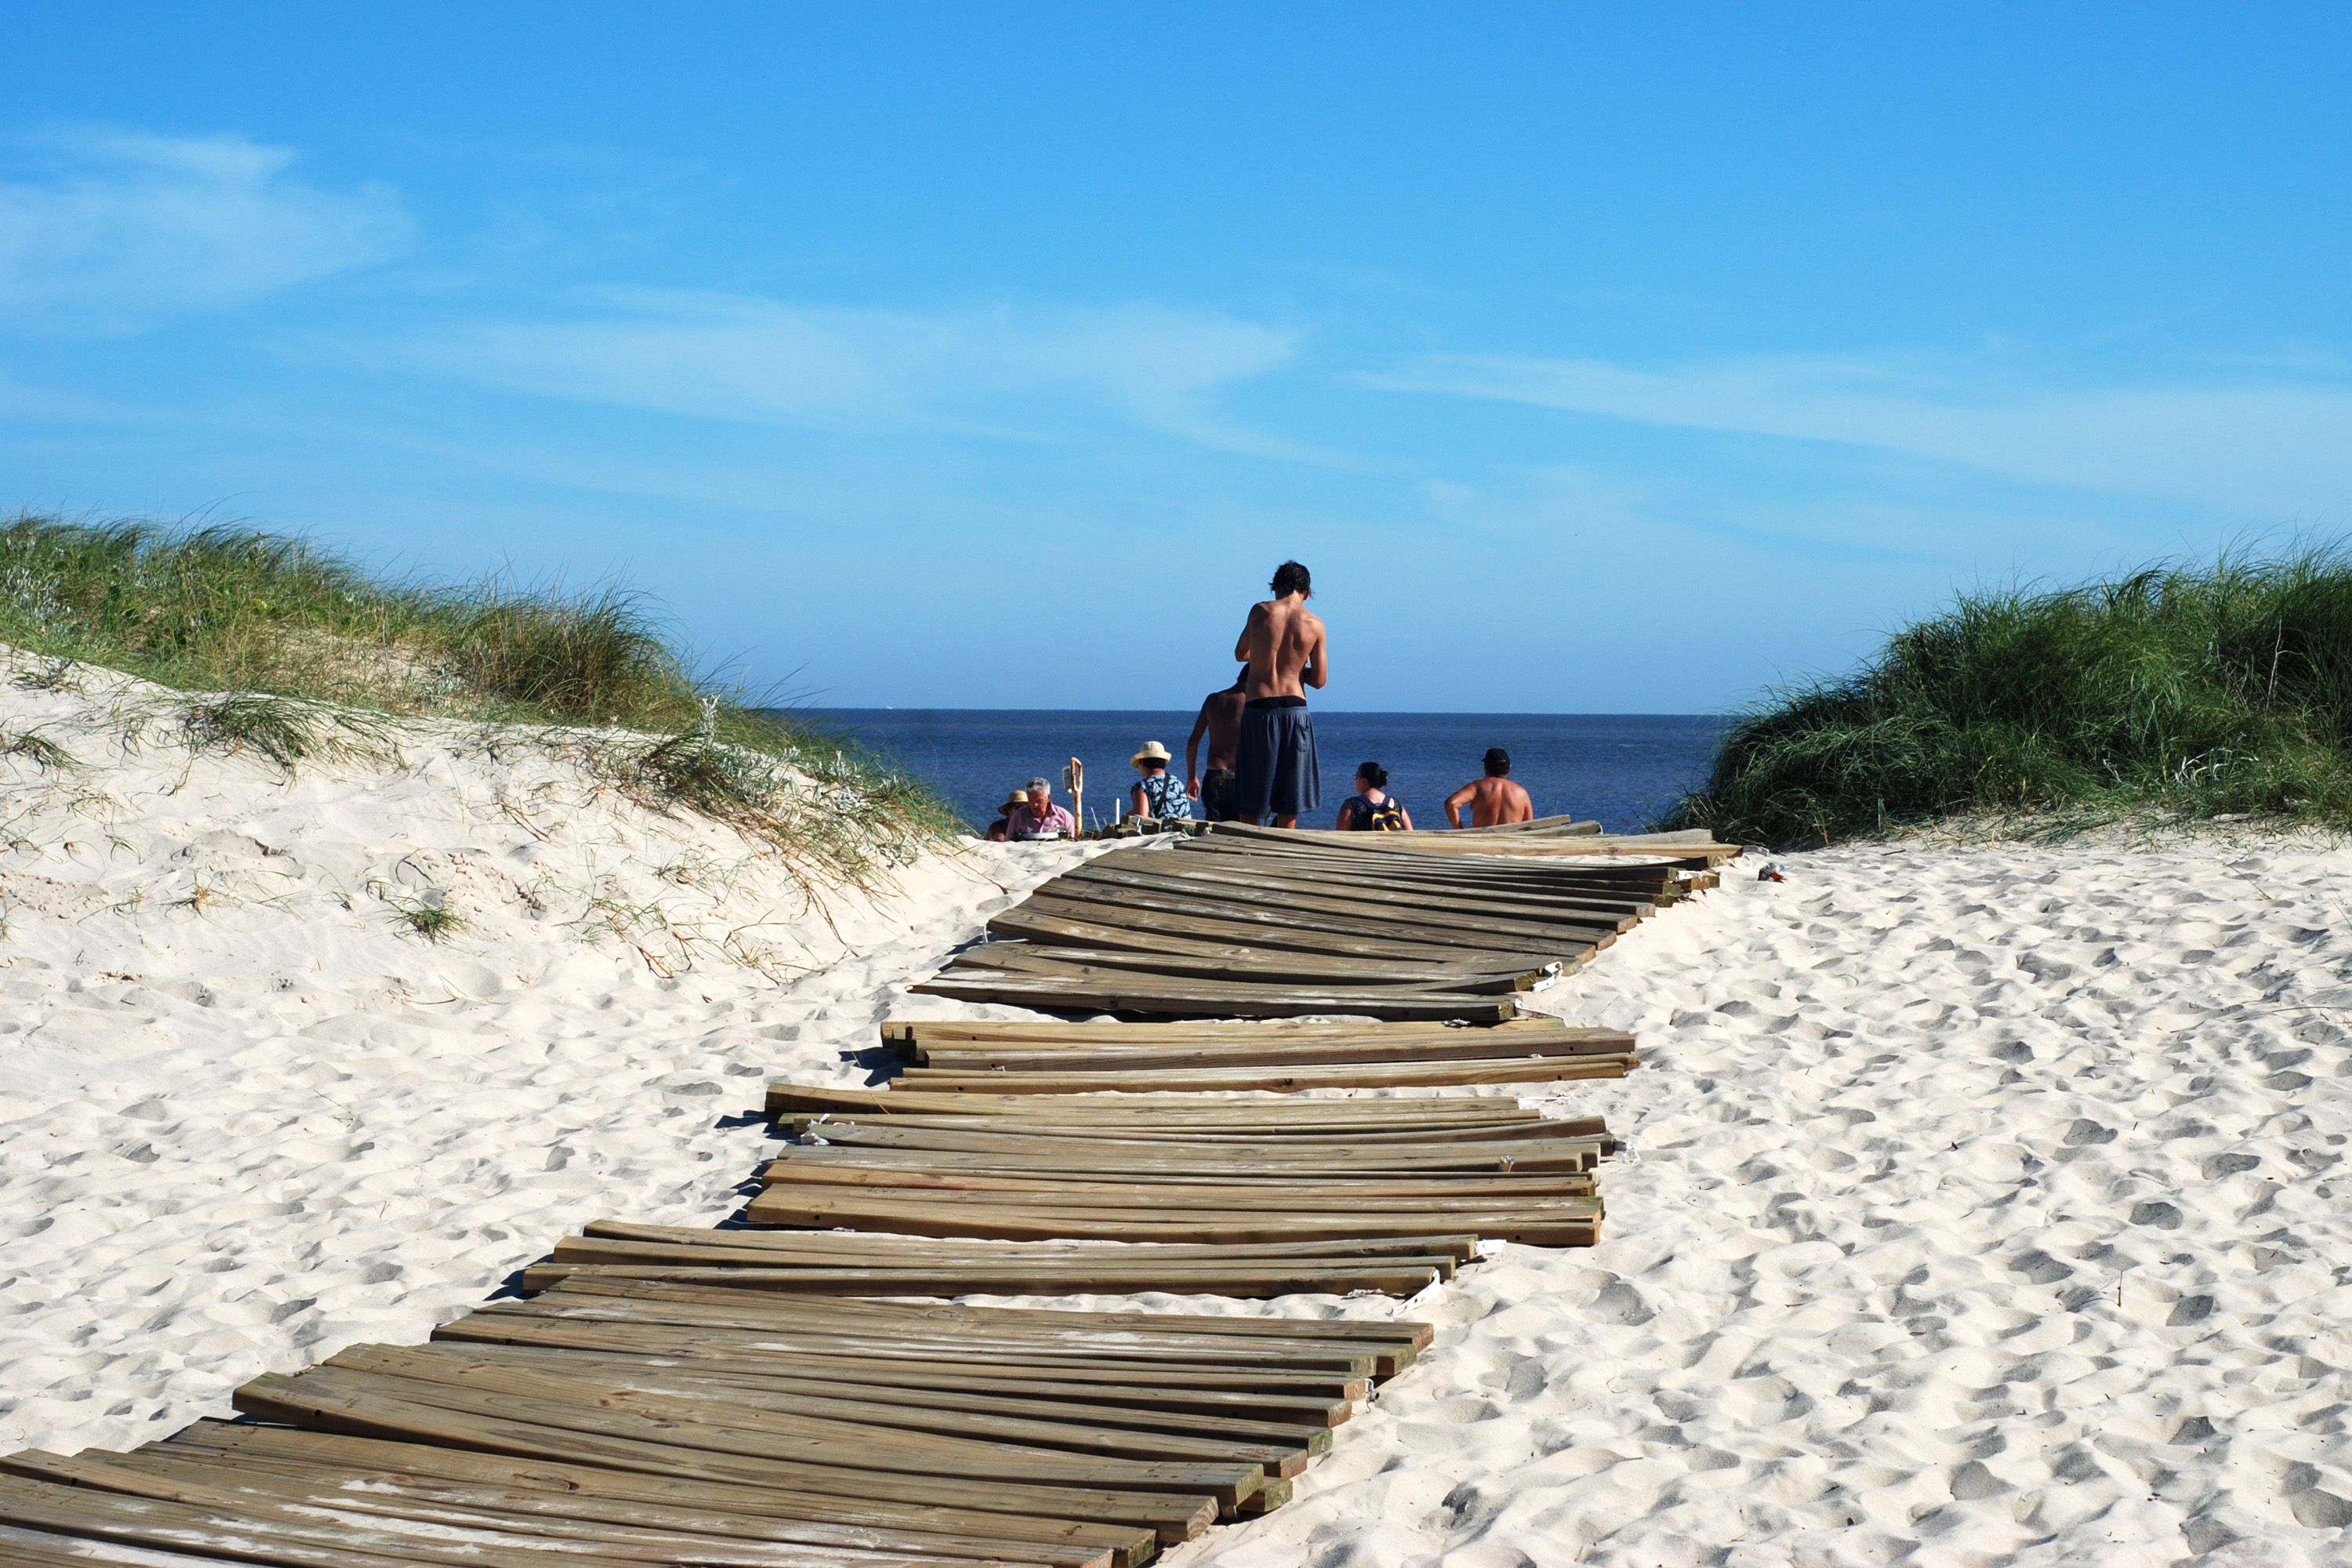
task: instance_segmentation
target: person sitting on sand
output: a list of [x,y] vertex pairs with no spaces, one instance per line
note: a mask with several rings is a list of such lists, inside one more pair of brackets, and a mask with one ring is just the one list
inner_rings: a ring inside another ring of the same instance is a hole
[[1160,742],[1147,742],[1130,761],[1142,776],[1130,791],[1131,816],[1167,821],[1192,820],[1192,801],[1182,783],[1166,771],[1172,755]]
[[1356,794],[1341,804],[1336,821],[1339,831],[1412,831],[1410,816],[1400,802],[1383,791],[1389,774],[1378,762],[1365,762],[1355,773]]
[[[1187,788],[1190,797],[1202,805],[1206,821],[1225,821],[1234,817],[1235,768],[1241,723],[1244,710],[1248,666],[1244,664],[1231,687],[1209,695],[1203,701],[1187,744]],[[1200,743],[1205,733],[1209,742],[1206,770],[1200,767]]]
[[1013,789],[1000,808],[1000,816],[987,826],[984,838],[989,842],[1005,842],[1009,839],[1011,819],[1015,813],[1026,805],[1029,798],[1025,791]]
[[1489,749],[1484,756],[1485,776],[1452,794],[1444,804],[1450,826],[1462,828],[1460,808],[1466,804],[1472,807],[1472,826],[1484,827],[1534,820],[1535,815],[1528,791],[1507,778],[1512,763],[1507,752],[1499,747]]
[[1041,776],[1029,780],[1026,802],[1008,815],[1007,838],[1018,842],[1077,837],[1077,826],[1070,812],[1053,804],[1051,782]]

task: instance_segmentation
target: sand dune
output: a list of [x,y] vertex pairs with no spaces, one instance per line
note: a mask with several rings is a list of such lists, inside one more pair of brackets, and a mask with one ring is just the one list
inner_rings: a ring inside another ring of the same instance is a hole
[[[358,1339],[419,1340],[585,1219],[609,1212],[693,1224],[729,1213],[768,1142],[753,1111],[770,1071],[864,1081],[844,1055],[870,1049],[883,1012],[937,1016],[947,1005],[902,991],[998,906],[1086,850],[1062,846],[974,847],[904,869],[880,900],[835,888],[818,903],[774,861],[722,827],[642,810],[520,732],[428,728],[404,741],[404,765],[322,763],[288,781],[261,761],[189,754],[154,736],[126,752],[125,725],[162,700],[133,681],[85,670],[75,691],[0,686],[6,734],[37,728],[82,759],[66,772],[2,757],[0,883],[0,1447],[129,1446],[226,1407],[228,1391],[259,1372],[297,1370]],[[460,911],[466,929],[437,946],[420,938],[401,913],[431,899]]]

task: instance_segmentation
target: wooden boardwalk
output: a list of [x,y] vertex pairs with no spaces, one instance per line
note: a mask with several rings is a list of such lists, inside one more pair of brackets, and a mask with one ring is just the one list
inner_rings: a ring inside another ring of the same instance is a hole
[[1047,882],[988,924],[992,937],[914,990],[968,1001],[1006,1003],[1045,1010],[1166,1017],[1277,1018],[1343,1013],[1390,1020],[1496,1022],[1517,1016],[1516,995],[1547,986],[1662,908],[1714,881],[1713,868],[1738,851],[1696,834],[1615,837],[1549,831],[1542,825],[1444,834],[1300,833],[1221,824],[1202,837],[1162,838],[1096,858]]
[[[1630,1036],[1496,1012],[1466,1027],[1389,1005],[1394,1022],[887,1023],[882,1037],[908,1064],[888,1090],[772,1083],[766,1109],[795,1139],[736,1225],[709,1229],[598,1220],[525,1273],[526,1300],[495,1302],[436,1331],[425,1346],[356,1345],[295,1376],[262,1376],[236,1392],[240,1422],[207,1421],[129,1453],[0,1458],[0,1563],[359,1565],[770,1564],[805,1568],[996,1563],[1129,1568],[1211,1525],[1276,1508],[1378,1383],[1408,1368],[1433,1334],[1424,1322],[991,1307],[951,1300],[979,1296],[1421,1296],[1500,1244],[1590,1245],[1603,1217],[1596,1166],[1615,1146],[1600,1120],[1566,1120],[1481,1089],[1623,1076],[1637,1061]],[[1433,879],[1423,868],[1462,849],[1355,851],[1413,893],[1415,919],[1443,925],[1445,900],[1475,905],[1496,875]],[[1349,1004],[1472,995],[1414,980],[1333,984]],[[1638,861],[1654,910],[1693,886],[1695,866]],[[1321,850],[1178,850],[1213,871]],[[1253,993],[1244,1014],[1284,1007],[1279,983],[1224,981]],[[1163,994],[1141,1013],[1203,1005],[1200,981]],[[1558,881],[1505,889],[1528,906],[1563,900]]]

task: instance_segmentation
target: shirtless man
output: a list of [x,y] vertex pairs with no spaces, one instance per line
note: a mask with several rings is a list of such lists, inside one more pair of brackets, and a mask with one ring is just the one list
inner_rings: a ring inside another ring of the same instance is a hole
[[1319,806],[1319,778],[1312,722],[1306,707],[1305,688],[1322,689],[1328,676],[1326,630],[1322,621],[1305,607],[1312,589],[1308,570],[1293,560],[1279,566],[1271,584],[1274,598],[1254,605],[1234,656],[1248,664],[1242,685],[1245,699],[1236,754],[1234,818],[1259,825],[1271,814],[1276,827],[1295,828],[1298,816]]
[[[1202,804],[1209,821],[1231,820],[1234,816],[1234,771],[1244,701],[1247,669],[1245,665],[1230,688],[1210,694],[1202,703],[1187,745],[1187,794]],[[1205,732],[1210,745],[1205,775],[1199,765],[1199,745]]]
[[1462,828],[1460,808],[1466,804],[1472,805],[1472,826],[1480,827],[1535,820],[1532,802],[1527,791],[1507,778],[1512,764],[1508,753],[1500,747],[1488,750],[1484,758],[1485,776],[1452,794],[1444,804],[1450,826]]

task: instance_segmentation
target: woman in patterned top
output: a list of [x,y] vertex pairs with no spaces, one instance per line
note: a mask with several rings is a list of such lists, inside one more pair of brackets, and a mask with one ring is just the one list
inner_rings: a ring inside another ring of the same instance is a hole
[[1183,781],[1167,773],[1166,767],[1172,755],[1160,742],[1147,742],[1130,761],[1142,775],[1130,793],[1131,816],[1160,820],[1191,820],[1193,806]]

